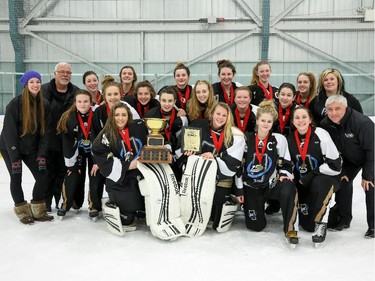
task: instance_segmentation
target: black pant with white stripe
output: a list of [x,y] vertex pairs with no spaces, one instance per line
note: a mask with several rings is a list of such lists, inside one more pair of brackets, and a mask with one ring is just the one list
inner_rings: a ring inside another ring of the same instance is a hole
[[272,189],[268,188],[261,188],[257,189],[252,187],[244,186],[244,202],[243,206],[244,210],[246,227],[251,230],[257,231],[261,231],[266,227],[267,223],[264,211],[264,207],[266,200],[273,199],[280,202],[284,225],[284,233],[295,230],[294,225],[297,218],[297,193],[295,185],[292,181],[285,180],[282,182],[278,182]]

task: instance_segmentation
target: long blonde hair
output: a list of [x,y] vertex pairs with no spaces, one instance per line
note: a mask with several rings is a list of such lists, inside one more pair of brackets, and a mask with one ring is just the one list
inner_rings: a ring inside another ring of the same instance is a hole
[[209,113],[209,119],[212,124],[212,121],[213,115],[216,109],[216,108],[220,107],[224,108],[227,112],[227,120],[223,128],[224,134],[224,146],[228,148],[232,143],[233,139],[233,135],[232,128],[235,126],[233,116],[230,107],[225,103],[221,102],[217,102],[212,108]]
[[337,93],[335,94],[342,95],[345,91],[345,82],[343,77],[340,71],[336,69],[332,68],[328,68],[328,69],[323,70],[321,74],[320,73],[318,89],[317,90],[319,97],[323,97],[326,96],[326,91],[324,87],[324,80],[328,74],[332,73],[337,79],[338,84]]
[[40,135],[44,135],[45,131],[45,116],[44,99],[43,94],[41,88],[38,94],[39,98],[39,101],[36,96],[35,99],[30,92],[27,86],[23,88],[22,95],[22,132],[21,137],[25,136],[26,134],[35,133],[39,125],[40,129],[39,130]]
[[197,80],[194,87],[192,91],[192,95],[187,104],[187,113],[190,121],[192,121],[199,118],[201,112],[200,103],[196,95],[196,86],[202,84],[207,85],[209,93],[209,96],[207,102],[207,108],[205,112],[205,116],[202,116],[202,118],[208,118],[210,109],[216,104],[216,101],[214,95],[213,88],[210,82],[206,80]]

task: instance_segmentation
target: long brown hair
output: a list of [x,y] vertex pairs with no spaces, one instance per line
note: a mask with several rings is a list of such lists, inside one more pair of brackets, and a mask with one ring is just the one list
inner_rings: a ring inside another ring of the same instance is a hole
[[196,86],[202,84],[203,84],[207,85],[209,93],[209,96],[207,102],[207,108],[205,112],[205,116],[202,116],[202,118],[208,118],[210,109],[216,104],[216,102],[213,91],[213,88],[210,82],[206,80],[197,80],[194,87],[192,91],[192,95],[187,104],[187,113],[190,120],[191,121],[198,119],[201,112],[200,103],[196,95]]
[[123,66],[120,71],[119,74],[120,81],[121,87],[122,89],[122,80],[121,75],[123,70],[127,68],[132,70],[134,79],[133,80],[131,84],[130,92],[134,92],[135,87],[137,80],[137,75],[135,71],[134,67],[127,65],[125,66]]
[[31,134],[36,132],[39,124],[40,129],[39,130],[40,135],[44,135],[45,131],[45,116],[44,99],[43,94],[41,88],[35,99],[31,94],[27,86],[22,90],[22,131],[21,138],[27,134]]
[[79,95],[85,95],[89,97],[90,99],[90,104],[92,101],[92,97],[90,93],[86,90],[80,89],[75,94],[73,100],[73,105],[67,110],[63,113],[57,125],[57,133],[59,134],[68,132],[67,123],[69,119],[70,114],[75,111],[77,110],[75,103],[76,103],[76,97]]
[[267,61],[263,60],[262,60],[260,61],[253,67],[252,72],[252,79],[251,77],[250,85],[258,84],[259,82],[259,75],[258,77],[257,73],[259,66],[264,65],[268,65],[270,68],[271,71],[271,66]]
[[115,120],[115,111],[119,108],[125,108],[127,112],[128,116],[128,120],[125,126],[126,127],[127,127],[133,122],[132,115],[130,108],[125,104],[121,102],[116,104],[112,107],[106,123],[102,130],[94,141],[94,143],[100,142],[102,138],[103,134],[104,134],[109,137],[108,138],[109,143],[115,143],[119,141],[120,139],[117,126]]
[[316,78],[314,73],[310,72],[302,72],[298,74],[297,79],[297,83],[298,85],[298,80],[301,75],[306,76],[309,80],[310,84],[309,91],[308,95],[307,100],[310,101],[317,96],[317,83]]

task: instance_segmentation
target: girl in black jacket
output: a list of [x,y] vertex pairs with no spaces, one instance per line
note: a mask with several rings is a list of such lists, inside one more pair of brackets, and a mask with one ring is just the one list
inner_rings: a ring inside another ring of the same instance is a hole
[[[99,175],[98,166],[94,165],[91,154],[92,139],[90,135],[93,118],[93,112],[91,109],[92,98],[89,92],[85,90],[78,90],[74,97],[74,103],[71,108],[64,113],[59,121],[57,130],[62,136],[63,151],[65,163],[67,170],[62,192],[63,202],[61,207],[56,214],[60,217],[64,217],[66,213],[73,206],[73,199],[78,206],[82,206],[83,202],[84,196],[77,197],[76,194],[84,194],[84,184],[86,176],[86,165],[88,165],[89,177],[89,214],[91,218],[97,218],[98,213],[101,209],[101,200],[103,188],[99,189]],[[81,202],[76,202],[78,198]]]
[[287,137],[290,151],[294,165],[295,182],[297,187],[300,207],[300,223],[303,228],[308,231],[313,232],[312,238],[313,242],[317,244],[322,243],[325,239],[332,195],[339,187],[339,178],[342,160],[336,147],[327,131],[318,127],[312,126],[312,114],[306,107],[298,107],[293,112],[291,118],[292,126],[295,128],[294,132]]
[[244,156],[245,160],[244,169],[241,180],[238,181],[237,186],[236,193],[238,201],[243,204],[245,216],[246,227],[251,230],[260,231],[266,227],[267,223],[264,213],[264,207],[266,199],[274,199],[280,201],[284,224],[284,233],[288,243],[296,245],[298,242],[297,230],[298,232],[297,205],[297,193],[293,178],[291,160],[287,142],[285,137],[278,133],[272,133],[271,129],[278,114],[275,108],[273,101],[265,101],[260,104],[257,113],[257,129],[256,133],[246,134],[247,151]]
[[[3,157],[10,176],[10,190],[15,205],[14,210],[21,222],[25,224],[31,224],[35,221],[50,221],[54,217],[47,215],[44,199],[45,190],[47,182],[46,168],[47,138],[47,125],[45,121],[49,119],[49,103],[43,97],[41,89],[41,75],[35,71],[27,71],[21,78],[21,83],[24,88],[21,95],[17,96],[11,100],[6,109],[3,128],[0,138],[0,151]],[[22,187],[22,161],[29,168],[35,180],[32,197],[30,204],[24,199],[24,195]]]
[[144,199],[140,192],[138,184],[138,177],[141,175],[137,168],[137,163],[143,146],[146,142],[146,138],[148,131],[142,119],[132,120],[131,110],[124,103],[120,103],[113,106],[107,121],[103,129],[95,140],[92,149],[95,160],[98,165],[102,175],[106,177],[106,190],[108,194],[110,202],[118,206],[120,210],[121,221],[123,225],[131,225],[139,213],[144,211]]

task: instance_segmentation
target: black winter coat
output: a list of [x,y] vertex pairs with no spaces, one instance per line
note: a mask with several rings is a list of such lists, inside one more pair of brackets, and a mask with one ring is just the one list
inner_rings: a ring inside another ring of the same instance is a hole
[[[35,151],[37,156],[46,156],[48,141],[48,126],[47,122],[44,136],[39,134],[40,128],[39,125],[35,133],[28,134],[22,137],[21,137],[23,129],[22,108],[22,94],[12,99],[7,106],[3,125],[3,129],[0,138],[0,148],[8,151],[11,161],[13,162],[17,160],[22,159],[21,154],[28,154]],[[50,107],[48,101],[44,99],[45,117],[46,121],[50,119]],[[37,97],[36,102],[38,102],[39,97]]]
[[62,149],[61,136],[56,134],[56,130],[57,124],[63,113],[68,109],[69,109],[73,102],[73,97],[75,93],[79,88],[71,83],[68,84],[68,89],[66,93],[59,93],[56,88],[55,80],[54,77],[51,81],[42,85],[42,89],[44,97],[49,101],[51,110],[49,126],[49,135],[48,150],[60,151]]
[[366,180],[374,182],[374,124],[371,119],[355,110],[348,107],[344,116],[341,121],[340,126],[334,123],[326,116],[319,125],[328,131],[336,146],[343,158],[343,175],[347,175],[351,181],[355,176],[351,172],[360,166],[362,169],[362,178]]

